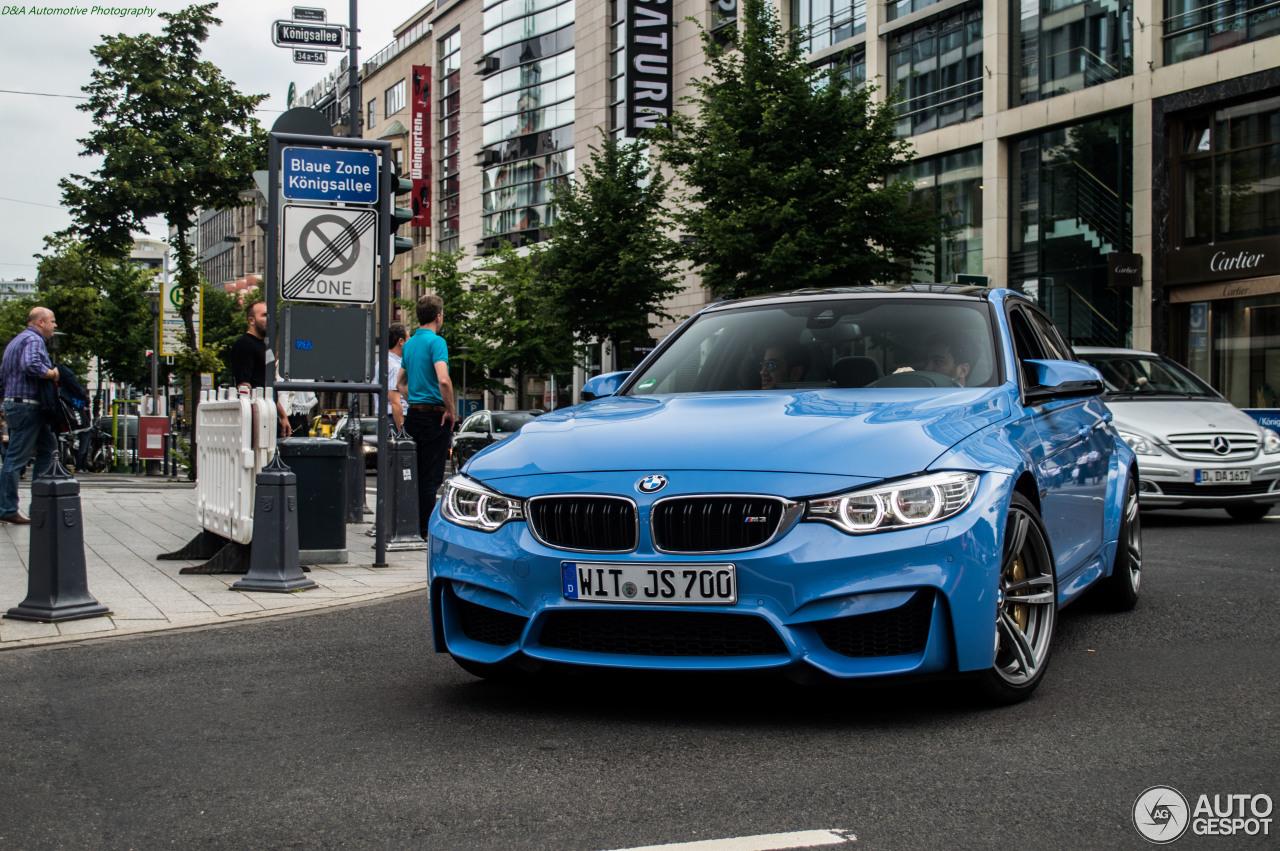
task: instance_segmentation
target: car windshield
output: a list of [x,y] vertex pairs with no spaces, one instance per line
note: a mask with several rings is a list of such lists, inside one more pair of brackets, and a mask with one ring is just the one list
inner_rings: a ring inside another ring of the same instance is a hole
[[1089,353],[1080,355],[1081,360],[1098,369],[1103,375],[1108,395],[1131,397],[1155,395],[1215,396],[1219,395],[1197,376],[1175,362],[1156,357],[1137,354],[1101,354]]
[[937,385],[939,393],[956,386],[993,386],[999,382],[988,303],[970,298],[886,298],[808,299],[711,311],[701,315],[632,380],[629,395],[860,387],[908,383],[885,378],[897,372],[924,371],[930,374],[912,384]]
[[517,430],[535,416],[526,412],[508,412],[502,413],[494,412],[492,416],[492,427],[494,433],[509,433]]

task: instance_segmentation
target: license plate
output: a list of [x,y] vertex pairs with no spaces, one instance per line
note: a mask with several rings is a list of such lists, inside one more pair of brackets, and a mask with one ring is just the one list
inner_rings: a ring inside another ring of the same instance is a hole
[[736,569],[734,564],[669,564],[593,563],[562,562],[563,595],[566,599],[607,602],[630,602],[656,604],[731,604],[737,601]]
[[1251,469],[1212,469],[1210,470],[1195,470],[1195,483],[1203,485],[1238,483],[1251,483]]

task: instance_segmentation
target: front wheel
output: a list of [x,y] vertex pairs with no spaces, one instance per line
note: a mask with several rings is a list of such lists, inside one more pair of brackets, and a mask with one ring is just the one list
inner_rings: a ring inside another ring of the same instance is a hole
[[1103,580],[1099,588],[1106,602],[1117,611],[1129,611],[1136,606],[1139,596],[1142,573],[1142,553],[1141,524],[1137,483],[1135,477],[1131,475],[1127,484],[1115,558],[1111,576]]
[[1026,700],[1040,683],[1049,662],[1056,623],[1057,605],[1056,577],[1046,532],[1034,506],[1020,494],[1015,493],[1009,507],[1000,571],[994,634],[995,658],[993,666],[979,675],[978,683],[986,698],[995,703],[1011,704]]
[[1256,522],[1267,516],[1273,505],[1262,503],[1245,503],[1245,504],[1230,506],[1226,508],[1227,513],[1235,520],[1246,522]]

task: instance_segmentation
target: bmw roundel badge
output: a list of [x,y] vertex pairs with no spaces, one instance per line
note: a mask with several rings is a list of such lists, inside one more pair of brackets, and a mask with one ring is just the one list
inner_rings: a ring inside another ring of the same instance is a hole
[[649,494],[658,492],[666,486],[668,482],[667,478],[663,475],[659,474],[651,474],[641,479],[637,484],[637,489],[642,493]]

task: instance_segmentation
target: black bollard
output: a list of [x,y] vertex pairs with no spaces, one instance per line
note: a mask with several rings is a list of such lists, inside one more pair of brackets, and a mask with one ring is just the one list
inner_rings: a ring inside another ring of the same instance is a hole
[[32,484],[32,502],[29,547],[28,597],[17,607],[9,609],[4,617],[27,621],[54,622],[110,615],[110,608],[100,603],[88,592],[79,483],[61,465],[55,455],[54,465],[47,475],[35,479]]
[[391,435],[388,444],[390,454],[388,470],[390,479],[386,509],[389,517],[390,534],[387,539],[387,550],[425,549],[426,545],[419,533],[416,444],[402,431]]
[[295,474],[284,465],[278,454],[255,478],[256,485],[249,570],[245,577],[230,586],[232,590],[249,591],[290,592],[318,587],[316,583],[305,576],[299,563],[298,524],[298,505]]

